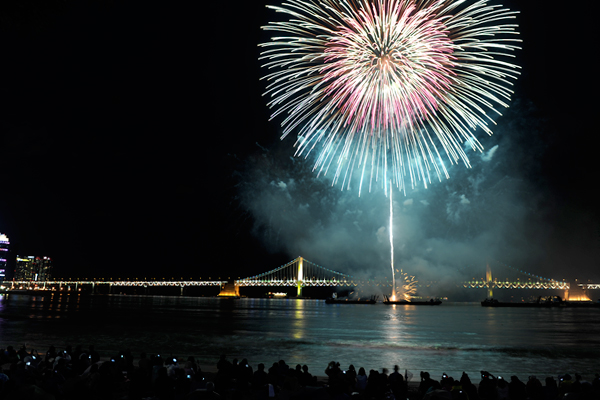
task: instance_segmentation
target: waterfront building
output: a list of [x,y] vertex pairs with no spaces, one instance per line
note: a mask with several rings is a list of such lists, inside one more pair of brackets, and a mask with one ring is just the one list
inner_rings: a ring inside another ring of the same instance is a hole
[[9,239],[6,234],[0,233],[0,283],[4,281],[6,273],[9,247]]
[[52,263],[50,257],[39,257],[33,256],[21,257],[17,255],[16,262],[16,267],[14,276],[14,280],[21,281],[45,281],[50,280],[51,275]]

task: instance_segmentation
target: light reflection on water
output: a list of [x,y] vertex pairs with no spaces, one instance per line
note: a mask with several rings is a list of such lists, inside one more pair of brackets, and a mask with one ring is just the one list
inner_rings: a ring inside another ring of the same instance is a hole
[[396,364],[411,371],[418,380],[418,371],[427,370],[436,376],[446,372],[458,378],[463,370],[477,377],[480,370],[487,370],[496,375],[518,375],[523,379],[532,374],[543,376],[579,372],[584,375],[599,372],[596,360],[600,357],[600,309],[503,309],[485,308],[475,304],[444,304],[440,306],[328,305],[323,301],[292,299],[233,299],[145,296],[96,296],[58,295],[50,297],[9,295],[0,299],[1,346],[26,344],[43,352],[51,345],[63,348],[66,344],[87,346],[94,343],[106,357],[128,347],[137,355],[141,352],[195,356],[206,364],[214,365],[220,353],[225,353],[231,358],[247,358],[253,366],[261,362],[268,365],[283,358],[289,365],[306,364],[317,373],[322,372],[329,361],[336,360],[344,366],[351,364],[368,369],[392,368]]
[[296,299],[296,302],[294,310],[294,316],[293,329],[294,327],[293,333],[293,337],[298,340],[304,339],[304,332],[306,328],[304,323],[305,311],[305,307],[306,302],[300,299]]

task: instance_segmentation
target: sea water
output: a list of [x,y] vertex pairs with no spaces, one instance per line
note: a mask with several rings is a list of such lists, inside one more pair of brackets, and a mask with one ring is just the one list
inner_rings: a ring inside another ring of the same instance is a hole
[[591,380],[600,369],[600,309],[560,308],[541,309],[481,307],[479,303],[445,303],[438,306],[372,305],[357,304],[331,305],[322,300],[302,299],[233,299],[189,297],[99,295],[30,296],[9,294],[0,298],[0,347],[25,345],[43,354],[52,344],[58,349],[79,344],[85,349],[92,343],[103,357],[116,356],[120,350],[130,349],[136,357],[142,352],[180,357],[194,356],[204,366],[215,366],[220,354],[226,354],[230,360],[247,358],[252,366],[263,363],[268,367],[281,359],[290,365],[307,364],[313,374],[322,375],[329,361],[338,361],[344,369],[351,364],[366,370],[399,367],[418,379],[420,371],[428,371],[438,379],[444,372],[458,379],[464,370],[477,380],[482,369],[496,376],[518,375],[524,381],[530,375],[541,377],[578,373]]

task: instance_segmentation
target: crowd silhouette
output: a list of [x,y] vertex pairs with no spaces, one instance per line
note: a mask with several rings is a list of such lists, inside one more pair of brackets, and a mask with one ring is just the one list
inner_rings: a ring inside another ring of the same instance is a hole
[[91,344],[88,348],[68,346],[60,351],[51,346],[43,355],[22,345],[18,350],[10,346],[0,350],[0,399],[83,400],[194,400],[199,399],[266,400],[272,399],[297,400],[337,400],[350,399],[373,400],[600,400],[600,377],[598,373],[588,381],[578,374],[544,378],[544,385],[536,376],[529,376],[526,382],[513,375],[508,380],[483,370],[474,382],[465,371],[457,380],[445,374],[437,381],[427,372],[421,372],[419,381],[411,381],[412,374],[394,365],[391,374],[387,368],[367,371],[350,364],[347,369],[341,368],[339,362],[331,361],[321,374],[313,374],[306,365],[288,366],[284,360],[275,361],[270,368],[258,363],[255,370],[246,359],[229,359],[224,354],[204,372],[192,356],[184,358],[142,353],[136,359],[128,349],[109,357],[102,357]]

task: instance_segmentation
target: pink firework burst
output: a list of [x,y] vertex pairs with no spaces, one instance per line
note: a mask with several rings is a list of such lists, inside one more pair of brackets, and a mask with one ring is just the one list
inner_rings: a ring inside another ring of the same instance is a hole
[[269,106],[275,109],[272,118],[285,113],[283,138],[295,130],[298,135],[296,155],[307,155],[316,147],[319,152],[314,166],[319,172],[325,173],[334,165],[333,184],[341,178],[348,188],[355,170],[360,174],[359,193],[366,175],[370,175],[369,182],[380,180],[383,187],[388,178],[405,191],[404,178],[409,175],[412,187],[419,180],[427,187],[433,171],[438,178],[448,177],[445,160],[454,163],[460,160],[470,166],[463,144],[467,140],[473,150],[483,150],[473,133],[479,128],[491,135],[488,124],[494,120],[485,113],[498,105],[506,107],[511,95],[510,86],[518,74],[518,67],[508,60],[516,47],[516,25],[507,23],[517,13],[480,1],[475,2],[435,0],[333,0],[307,1],[289,0],[284,6],[271,8],[288,16],[288,21],[273,22],[262,29],[281,33],[263,46],[261,57],[269,71],[265,77],[269,82],[266,93],[272,97]]
[[374,4],[358,11],[356,19],[345,18],[346,25],[340,28],[339,37],[332,38],[326,50],[325,64],[321,70],[324,82],[331,82],[325,91],[331,98],[331,106],[338,110],[346,128],[359,131],[366,129],[373,131],[377,129],[392,130],[408,126],[436,109],[438,100],[449,87],[450,82],[447,77],[452,75],[451,64],[452,43],[447,37],[445,25],[432,14],[432,7],[417,11],[414,4],[404,3],[392,9],[378,7]]

